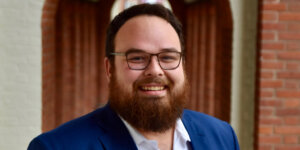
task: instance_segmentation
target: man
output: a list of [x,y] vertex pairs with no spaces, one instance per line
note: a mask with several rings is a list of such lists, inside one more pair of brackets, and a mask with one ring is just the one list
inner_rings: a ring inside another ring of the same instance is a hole
[[41,150],[45,149],[50,150],[82,150],[86,149],[97,150],[132,150],[136,149],[143,150],[190,150],[192,149],[197,150],[201,149],[206,150],[238,150],[239,148],[235,134],[230,125],[224,122],[209,116],[196,112],[183,109],[187,99],[188,85],[184,69],[184,57],[183,38],[181,25],[173,14],[161,5],[142,4],[130,8],[121,13],[113,20],[108,28],[106,46],[106,57],[104,61],[106,69],[106,73],[109,83],[109,102],[104,108],[100,108],[89,114],[69,122],[49,132],[43,134],[34,139],[30,144],[28,149],[33,150],[37,149]]

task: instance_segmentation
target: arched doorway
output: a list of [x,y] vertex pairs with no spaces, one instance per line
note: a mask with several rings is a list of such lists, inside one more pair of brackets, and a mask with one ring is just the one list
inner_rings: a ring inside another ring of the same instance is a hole
[[191,93],[190,97],[189,108],[198,111],[206,113],[221,119],[225,121],[229,122],[230,118],[231,69],[232,53],[232,20],[229,1],[205,0],[203,1],[198,1],[185,5],[185,17],[184,24],[186,35],[187,62],[186,65],[188,77],[191,85]]
[[[103,66],[105,33],[110,17],[110,10],[114,1],[69,0],[46,0],[43,11],[42,25],[43,51],[42,77],[43,85],[42,97],[43,103],[42,131],[49,130],[64,122],[89,112],[106,103],[107,99],[107,84],[105,79]],[[191,83],[191,95],[188,108],[198,111],[204,112],[222,119],[228,121],[230,117],[230,95],[231,61],[232,21],[230,12],[229,1],[198,1],[191,3],[180,1],[170,1],[174,12],[183,23],[186,36],[187,66],[188,77]]]
[[106,103],[107,99],[107,87],[106,80],[103,69],[104,48],[106,27],[109,21],[109,15],[110,9],[112,2],[101,1],[97,2],[77,0],[46,0],[43,11],[42,26],[43,68],[43,79],[42,102],[43,100],[42,130],[45,131],[49,130],[64,122],[89,112]]

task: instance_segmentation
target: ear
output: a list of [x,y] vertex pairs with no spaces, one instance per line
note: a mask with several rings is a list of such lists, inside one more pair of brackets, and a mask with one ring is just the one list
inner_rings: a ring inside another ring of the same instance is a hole
[[111,71],[112,67],[111,64],[108,58],[106,56],[104,59],[105,71],[106,77],[109,83],[110,81],[111,74],[112,72],[111,73],[112,69]]

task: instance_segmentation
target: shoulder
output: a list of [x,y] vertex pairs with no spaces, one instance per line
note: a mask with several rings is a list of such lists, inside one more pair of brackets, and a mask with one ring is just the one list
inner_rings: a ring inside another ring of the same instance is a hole
[[[182,119],[186,124],[190,124],[198,128],[203,130],[203,132],[220,132],[218,133],[227,132],[233,132],[230,130],[232,130],[231,126],[226,122],[209,115],[202,113],[190,110],[184,110],[183,117],[182,115]],[[232,133],[227,133],[230,134]]]
[[194,137],[199,136],[205,138],[207,143],[210,143],[207,145],[215,145],[214,149],[239,149],[237,138],[232,128],[227,122],[223,121],[211,116],[202,113],[189,110],[184,110],[184,112],[182,116],[182,120],[190,136]]
[[31,142],[28,148],[30,150],[40,150],[53,149],[57,150],[64,149],[80,149],[86,146],[87,145],[92,145],[100,142],[97,142],[97,138],[94,138],[98,135],[102,133],[94,117],[102,111],[103,110],[99,109],[95,111],[83,116],[73,120],[69,121],[50,131],[44,133],[38,136],[34,139]]

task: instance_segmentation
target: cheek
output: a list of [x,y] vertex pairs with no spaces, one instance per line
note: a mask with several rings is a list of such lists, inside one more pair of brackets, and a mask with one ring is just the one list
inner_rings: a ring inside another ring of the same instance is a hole
[[166,74],[168,74],[168,76],[173,83],[174,81],[175,86],[180,86],[184,84],[185,76],[184,72],[182,67],[179,67],[175,70],[170,71]]
[[116,74],[118,82],[124,84],[122,85],[127,86],[133,84],[133,82],[135,82],[138,78],[140,74],[140,71],[130,70],[128,67],[127,62],[120,61],[116,61]]

